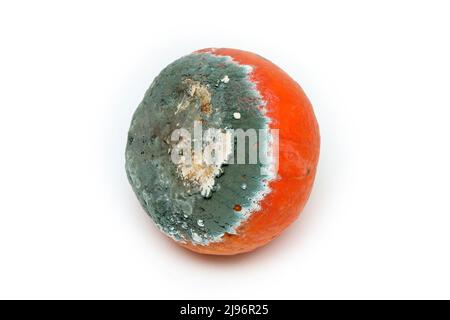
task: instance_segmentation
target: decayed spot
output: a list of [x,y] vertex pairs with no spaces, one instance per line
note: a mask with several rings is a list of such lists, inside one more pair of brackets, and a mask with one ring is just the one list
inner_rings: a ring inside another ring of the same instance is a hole
[[207,87],[199,82],[189,79],[183,80],[183,85],[186,86],[185,93],[181,101],[178,105],[175,114],[179,113],[181,111],[185,110],[193,103],[195,103],[195,107],[198,107],[200,111],[207,114],[212,111],[211,104],[211,95]]
[[[242,224],[257,207],[260,200],[269,190],[260,169],[260,165],[238,165],[228,164],[234,142],[231,135],[226,135],[226,129],[232,129],[237,125],[244,130],[267,128],[267,119],[258,107],[264,104],[259,93],[249,77],[251,68],[236,63],[226,57],[219,57],[209,54],[192,54],[179,59],[164,69],[150,87],[134,116],[130,130],[126,154],[126,169],[131,184],[143,207],[163,232],[177,241],[199,245],[207,245],[213,242],[220,242],[225,234],[234,234],[238,226]],[[203,129],[202,150],[216,150],[213,162],[202,161],[207,153],[198,153],[193,146],[188,152],[182,154],[181,161],[177,163],[170,161],[173,148],[196,142],[188,140],[171,141],[171,134],[175,129],[184,128],[191,130],[195,121],[201,122]],[[205,133],[209,129],[215,129],[223,133],[213,138]],[[234,112],[241,114],[239,121],[235,119]],[[234,210],[234,204],[240,204],[240,210]],[[186,161],[189,155],[192,161]]]
[[[226,163],[232,151],[232,139],[231,135],[219,130],[210,131],[211,135],[205,135],[206,140],[202,142],[202,148],[199,150],[191,150],[191,141],[183,139],[176,143],[174,150],[188,150],[188,154],[183,154],[177,164],[177,171],[185,186],[199,190],[202,197],[210,197],[212,193],[216,178],[223,172],[222,165]],[[211,94],[206,85],[202,85],[200,82],[189,79],[186,79],[181,82],[185,89],[185,93],[177,106],[175,114],[180,114],[180,116],[190,108],[202,114],[208,114],[212,111],[211,100]],[[215,159],[211,159],[205,158],[204,150],[215,150]]]
[[[204,197],[210,197],[213,191],[215,184],[215,180],[223,171],[222,166],[227,163],[232,151],[232,134],[220,130],[216,130],[210,135],[205,135],[205,139],[201,150],[192,150],[189,155],[184,155],[180,157],[180,161],[177,165],[177,171],[184,184],[189,187],[192,187],[200,190],[200,194]],[[180,149],[189,150],[189,146],[185,145],[191,141],[182,140],[177,143],[176,148],[178,150]],[[208,151],[214,151],[214,158],[208,156]]]

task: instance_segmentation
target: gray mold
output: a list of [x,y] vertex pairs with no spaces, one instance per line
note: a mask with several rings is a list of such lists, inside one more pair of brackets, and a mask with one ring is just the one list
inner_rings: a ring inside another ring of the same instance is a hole
[[[205,245],[212,241],[218,241],[226,233],[233,233],[236,228],[246,217],[232,209],[236,203],[244,207],[252,207],[264,185],[263,177],[260,173],[260,165],[227,165],[223,167],[223,174],[216,178],[215,190],[209,198],[205,198],[194,188],[187,187],[183,182],[170,158],[170,136],[173,130],[181,127],[192,128],[194,120],[202,120],[204,129],[211,128],[259,129],[267,127],[267,120],[258,107],[264,104],[248,77],[249,67],[238,65],[229,58],[203,53],[185,56],[166,67],[156,78],[133,116],[126,151],[126,169],[129,180],[142,206],[164,233],[179,241]],[[193,83],[197,83],[208,90],[210,97],[210,105],[206,105],[208,101],[200,96],[189,96],[189,86]],[[185,109],[177,112],[177,108],[188,97]],[[236,120],[233,116],[233,112],[240,112],[241,118]]]

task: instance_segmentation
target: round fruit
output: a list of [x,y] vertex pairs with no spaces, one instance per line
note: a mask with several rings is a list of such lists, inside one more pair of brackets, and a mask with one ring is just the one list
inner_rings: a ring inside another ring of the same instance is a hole
[[204,49],[181,58],[166,67],[153,82],[134,115],[129,133],[126,154],[126,168],[130,183],[143,207],[163,232],[184,247],[199,253],[222,255],[231,255],[250,251],[267,243],[278,235],[298,217],[310,194],[316,172],[320,143],[318,126],[310,102],[298,84],[283,71],[271,62],[253,53],[234,49]]

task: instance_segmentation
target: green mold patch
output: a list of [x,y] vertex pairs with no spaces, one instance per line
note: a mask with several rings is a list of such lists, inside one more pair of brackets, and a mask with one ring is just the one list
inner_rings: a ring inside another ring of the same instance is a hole
[[[203,130],[210,129],[268,129],[268,119],[262,110],[264,103],[254,84],[249,79],[250,67],[237,64],[228,57],[222,57],[207,53],[200,53],[185,56],[169,65],[157,76],[134,114],[129,132],[126,153],[126,171],[130,182],[142,206],[162,231],[177,241],[203,245],[220,241],[224,234],[234,234],[237,227],[247,220],[250,215],[257,210],[259,201],[269,192],[268,182],[272,177],[262,174],[262,169],[267,166],[260,163],[250,164],[236,164],[225,161],[214,166],[189,167],[174,163],[170,157],[175,145],[171,135],[175,130],[184,128],[193,134],[194,123],[201,123]],[[246,148],[247,158],[249,148]]]

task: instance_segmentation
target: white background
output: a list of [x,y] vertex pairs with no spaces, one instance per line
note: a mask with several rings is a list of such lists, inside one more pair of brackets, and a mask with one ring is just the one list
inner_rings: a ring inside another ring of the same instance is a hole
[[[0,298],[404,298],[450,298],[450,150],[450,3],[443,1],[162,1],[1,1],[0,14]],[[299,220],[273,243],[251,254],[232,257],[202,257],[180,248],[160,234],[139,205],[127,181],[124,168],[124,151],[128,127],[133,113],[154,77],[169,63],[183,55],[204,47],[231,47],[257,52],[280,66],[302,85],[314,105],[323,138],[317,181],[310,200]]]

